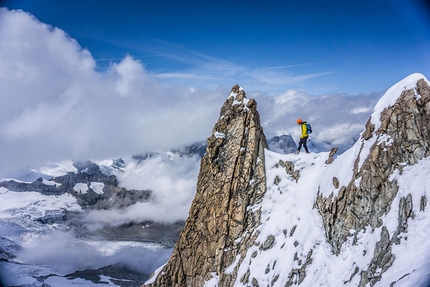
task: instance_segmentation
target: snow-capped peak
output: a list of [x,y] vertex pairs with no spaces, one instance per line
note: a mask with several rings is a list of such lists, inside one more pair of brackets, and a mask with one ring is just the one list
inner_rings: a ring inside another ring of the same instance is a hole
[[388,89],[378,102],[375,107],[373,112],[371,116],[371,123],[375,126],[375,130],[379,129],[380,123],[380,115],[383,110],[390,107],[394,105],[402,93],[404,91],[412,89],[415,89],[418,80],[423,79],[430,85],[430,83],[426,77],[420,73],[413,73],[400,81]]

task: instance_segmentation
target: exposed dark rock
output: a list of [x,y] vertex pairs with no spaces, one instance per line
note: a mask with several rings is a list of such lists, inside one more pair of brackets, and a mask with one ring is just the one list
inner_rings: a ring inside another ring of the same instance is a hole
[[333,177],[333,185],[336,189],[339,188],[339,181],[337,177]]
[[6,238],[2,236],[0,236],[0,260],[7,260],[15,258],[15,253],[16,255],[17,251],[21,250],[21,247],[17,244],[9,239]]
[[152,159],[157,157],[161,154],[154,152],[149,152],[139,155],[135,155],[131,158],[139,163],[148,159]]
[[49,210],[45,211],[45,215],[42,217],[37,218],[36,221],[37,221],[43,224],[51,224],[65,221],[67,218],[67,211],[62,209],[63,210]]
[[276,136],[272,138],[267,141],[269,149],[270,150],[275,152],[282,153],[286,154],[293,153],[297,150],[297,146],[291,135],[282,135],[280,136]]
[[125,163],[123,159],[122,158],[118,158],[120,159],[113,160],[113,162],[111,166],[117,170],[121,170],[125,167]]
[[275,237],[272,235],[268,236],[267,238],[261,247],[262,250],[267,250],[273,247],[273,246],[275,242]]
[[101,172],[101,171],[98,165],[93,162],[89,160],[85,160],[87,161],[75,161],[73,162],[73,166],[77,168],[78,172],[79,173],[96,174],[100,174]]
[[338,147],[335,147],[331,149],[329,153],[329,157],[326,161],[325,163],[327,164],[331,164],[334,160],[333,156],[337,153],[338,149]]
[[286,173],[290,175],[296,182],[299,180],[300,176],[300,172],[299,170],[295,170],[295,166],[294,163],[290,162],[282,162],[282,160],[280,160],[280,165],[285,167]]
[[311,249],[308,253],[306,257],[306,260],[300,268],[292,269],[289,275],[288,280],[285,285],[286,286],[299,285],[302,283],[306,276],[306,267],[312,263],[312,256],[313,250]]
[[[101,237],[107,240],[118,241],[138,241],[153,242],[164,246],[168,248],[173,248],[184,226],[184,222],[178,222],[171,224],[165,224],[149,221],[136,223],[131,222],[117,226],[106,225],[99,229],[95,230],[90,230],[80,225],[78,236],[85,237],[95,237],[93,238]],[[80,216],[75,214],[71,219],[71,226],[76,226],[79,222]]]
[[65,193],[67,191],[63,188],[58,188],[57,186],[53,185],[46,185],[42,183],[43,179],[42,178],[38,178],[37,180],[31,183],[18,182],[14,180],[9,180],[1,182],[0,183],[0,187],[3,187],[8,189],[12,191],[21,192],[27,192],[34,191],[39,192],[46,195],[60,195]]

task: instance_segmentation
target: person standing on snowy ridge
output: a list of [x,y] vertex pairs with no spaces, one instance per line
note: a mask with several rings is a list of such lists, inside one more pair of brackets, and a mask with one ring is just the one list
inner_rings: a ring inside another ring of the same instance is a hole
[[307,154],[308,153],[309,153],[307,145],[308,135],[309,137],[308,131],[308,127],[307,122],[302,121],[300,118],[298,119],[297,120],[297,125],[298,123],[301,127],[301,134],[298,148],[295,154],[299,154],[302,146],[302,144],[305,150]]

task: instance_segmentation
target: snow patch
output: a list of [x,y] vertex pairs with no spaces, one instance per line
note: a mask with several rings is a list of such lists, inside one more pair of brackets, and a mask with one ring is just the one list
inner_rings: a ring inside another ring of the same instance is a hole
[[153,272],[153,276],[148,280],[146,281],[144,285],[150,284],[154,283],[157,277],[160,273],[163,268],[167,263],[163,265],[158,268]]
[[68,211],[81,211],[81,207],[77,204],[77,200],[69,194],[55,195],[45,195],[35,192],[19,192],[9,191],[5,192],[4,188],[0,194],[0,199],[2,203],[0,206],[0,219],[12,218],[16,218],[24,216],[34,219],[45,216],[48,211],[64,209]]
[[52,177],[57,177],[66,175],[68,172],[77,173],[78,173],[77,167],[73,166],[73,161],[71,160],[67,160],[59,163],[47,165],[37,170],[32,170],[35,171],[35,172],[51,176]]
[[219,132],[215,132],[214,136],[217,138],[224,138],[227,136],[223,133]]
[[86,192],[87,194],[88,189],[89,189],[87,184],[85,183],[77,183],[73,188],[73,190],[79,193],[85,194]]
[[391,146],[393,144],[394,140],[389,136],[385,134],[383,134],[378,137],[378,139],[377,144],[379,145],[383,143],[385,143],[386,146]]
[[48,181],[50,180],[43,179],[42,183],[46,185],[53,186],[57,186],[55,187],[61,186],[61,184],[53,181]]
[[227,97],[229,98],[233,97],[235,100],[238,94],[233,92],[230,92],[229,96]]
[[95,193],[99,194],[103,194],[104,183],[100,182],[91,182],[90,187]]
[[212,277],[212,278],[205,282],[204,287],[217,287],[219,284],[219,275],[218,275],[214,272],[211,273]]

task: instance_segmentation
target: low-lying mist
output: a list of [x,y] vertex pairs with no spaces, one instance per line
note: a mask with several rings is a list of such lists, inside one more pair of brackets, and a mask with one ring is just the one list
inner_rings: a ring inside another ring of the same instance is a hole
[[149,275],[157,268],[163,264],[169,259],[172,249],[149,243],[99,240],[89,240],[75,237],[73,233],[55,230],[38,237],[33,238],[27,241],[25,246],[17,254],[16,260],[26,264],[31,264],[49,267],[57,271],[62,275],[70,274],[78,270],[95,269],[116,264],[121,264],[134,271]]

